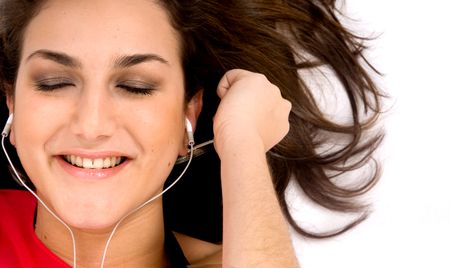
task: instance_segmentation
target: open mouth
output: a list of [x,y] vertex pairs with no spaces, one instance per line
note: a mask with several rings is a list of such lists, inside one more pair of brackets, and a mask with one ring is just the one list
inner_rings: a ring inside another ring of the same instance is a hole
[[93,159],[89,158],[84,158],[79,156],[71,155],[65,155],[61,157],[66,161],[64,162],[66,162],[76,167],[87,169],[104,169],[116,167],[126,161],[127,158],[118,156],[98,158]]

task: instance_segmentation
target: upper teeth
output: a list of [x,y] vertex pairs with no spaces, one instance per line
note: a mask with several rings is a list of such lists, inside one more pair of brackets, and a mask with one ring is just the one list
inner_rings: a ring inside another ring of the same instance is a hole
[[87,158],[83,158],[79,156],[71,155],[67,155],[63,157],[65,158],[65,160],[73,165],[84,168],[89,169],[94,169],[109,168],[113,167],[117,165],[121,162],[121,157],[114,157],[97,158],[93,159]]

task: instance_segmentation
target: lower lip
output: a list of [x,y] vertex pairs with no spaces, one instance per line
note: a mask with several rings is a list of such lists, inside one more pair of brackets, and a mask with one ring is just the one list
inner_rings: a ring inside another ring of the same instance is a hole
[[119,165],[111,168],[97,169],[87,169],[74,166],[65,161],[61,156],[57,156],[57,161],[63,169],[65,171],[69,174],[73,176],[81,179],[85,179],[89,180],[90,179],[94,180],[105,179],[112,177],[119,173],[129,162],[128,159]]

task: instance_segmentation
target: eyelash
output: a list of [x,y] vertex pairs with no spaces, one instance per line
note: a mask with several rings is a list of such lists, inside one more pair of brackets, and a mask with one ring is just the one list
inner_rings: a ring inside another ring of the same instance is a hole
[[53,78],[49,79],[45,79],[39,80],[35,83],[36,88],[41,91],[45,91],[49,92],[66,87],[73,86],[75,85],[69,80],[62,78]]
[[[71,86],[75,86],[75,84],[67,81],[61,80],[51,79],[47,79],[49,80],[42,80],[35,83],[36,88],[41,91],[48,92],[54,91],[60,89]],[[125,83],[119,83],[116,87],[120,88],[126,91],[131,94],[142,95],[150,95],[155,90],[155,86],[147,85],[149,86],[137,86],[129,85]]]
[[155,89],[155,87],[150,85],[134,86],[136,85],[129,85],[125,83],[120,83],[122,84],[118,84],[117,87],[125,90],[129,93],[139,95],[148,95],[152,94]]

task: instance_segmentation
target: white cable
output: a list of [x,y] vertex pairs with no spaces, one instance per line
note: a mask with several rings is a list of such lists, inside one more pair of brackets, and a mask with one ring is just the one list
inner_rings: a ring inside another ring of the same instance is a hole
[[[160,193],[151,198],[142,204],[138,207],[127,214],[118,221],[112,231],[108,239],[104,250],[101,264],[101,268],[103,268],[106,257],[107,251],[111,240],[121,222],[126,218],[163,195],[166,192],[174,186],[181,178],[187,170],[192,160],[193,156],[194,149],[193,144],[190,144],[190,155],[189,160],[184,169],[177,179],[165,189]],[[7,135],[2,134],[2,148],[9,163],[13,170],[15,175],[22,185],[43,205],[45,209],[63,225],[68,230],[70,234],[72,239],[73,253],[73,268],[76,268],[76,243],[74,235],[72,231],[69,226],[52,211],[41,199],[38,195],[25,184],[21,177],[18,173],[13,164],[8,154],[4,145],[4,140]]]
[[192,160],[193,156],[194,149],[193,144],[190,144],[190,155],[189,160],[184,169],[177,179],[165,189],[163,191],[149,199],[139,206],[124,216],[117,222],[110,235],[105,246],[104,250],[101,264],[101,268],[103,268],[106,257],[107,251],[111,240],[121,222],[126,218],[132,214],[136,212],[148,204],[152,202],[163,195],[166,192],[174,186],[182,177],[187,170]]
[[[194,153],[192,157],[194,157],[193,158],[201,155],[207,152],[209,150],[202,148],[214,142],[214,140],[210,140],[205,142],[204,142],[197,145],[193,147]],[[190,156],[190,154],[188,158],[188,156],[184,156],[180,157],[176,160],[175,164],[180,164],[185,162],[189,160]]]
[[6,136],[7,138],[7,134],[2,134],[2,148],[9,163],[13,170],[15,175],[22,185],[40,202],[42,206],[64,226],[65,226],[70,233],[72,239],[73,253],[73,268],[76,268],[76,244],[74,235],[72,231],[69,226],[52,211],[41,199],[36,193],[27,186],[19,175],[12,162],[6,150],[4,144],[4,140]]

